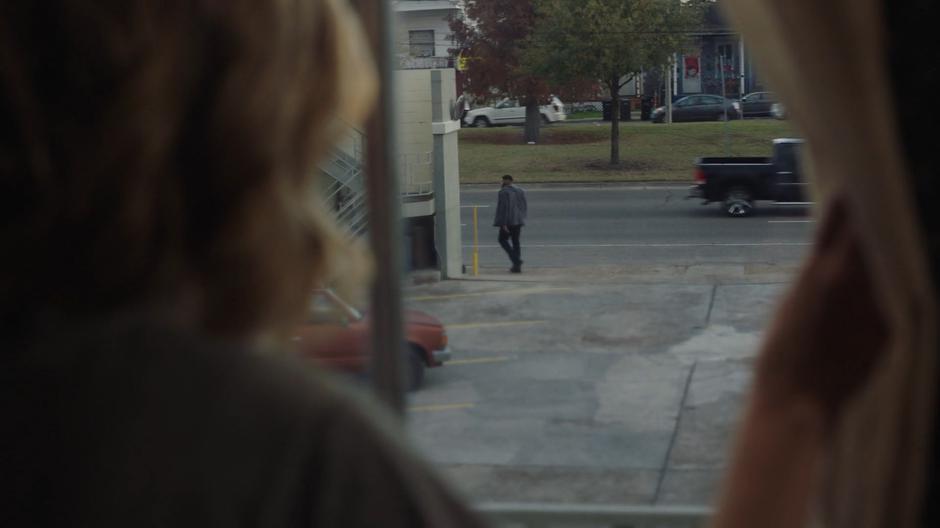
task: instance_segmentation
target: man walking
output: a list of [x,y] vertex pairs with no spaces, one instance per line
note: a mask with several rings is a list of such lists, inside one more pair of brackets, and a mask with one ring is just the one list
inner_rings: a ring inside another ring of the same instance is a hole
[[502,177],[502,187],[498,195],[498,202],[494,222],[494,226],[499,228],[499,244],[506,252],[512,263],[511,273],[521,273],[521,250],[520,239],[521,229],[524,225],[527,212],[527,205],[525,193],[522,189],[513,185],[513,177],[507,174]]

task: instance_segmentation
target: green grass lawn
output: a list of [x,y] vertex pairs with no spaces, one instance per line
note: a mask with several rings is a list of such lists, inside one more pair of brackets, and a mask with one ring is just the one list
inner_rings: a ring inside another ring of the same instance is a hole
[[602,116],[602,112],[598,111],[586,111],[582,112],[574,112],[567,115],[567,119],[600,119]]
[[558,125],[543,127],[539,145],[527,145],[522,142],[522,127],[508,127],[480,129],[465,128],[460,131],[460,175],[462,183],[496,183],[502,174],[511,174],[521,183],[551,182],[684,182],[692,179],[694,158],[705,156],[770,156],[772,138],[796,136],[788,121],[761,119],[724,123],[716,122],[661,124],[633,121],[621,124],[621,166],[609,167],[610,129],[609,123]]

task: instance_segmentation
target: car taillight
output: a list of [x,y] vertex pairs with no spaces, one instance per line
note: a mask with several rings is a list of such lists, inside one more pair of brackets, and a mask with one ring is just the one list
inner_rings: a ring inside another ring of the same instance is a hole
[[447,334],[445,332],[442,337],[442,347],[447,347],[449,342],[449,339]]
[[696,183],[705,183],[706,180],[704,170],[701,168],[697,168],[695,171],[694,175],[694,179]]

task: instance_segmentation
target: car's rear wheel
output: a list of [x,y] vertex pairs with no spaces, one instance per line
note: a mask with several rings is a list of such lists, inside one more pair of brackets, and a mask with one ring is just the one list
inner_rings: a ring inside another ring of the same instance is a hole
[[490,126],[490,123],[488,119],[484,117],[478,117],[473,120],[474,127],[481,128],[485,128]]
[[408,355],[406,386],[409,391],[417,390],[422,385],[426,368],[423,350],[416,345],[412,345]]
[[752,214],[754,206],[752,197],[750,192],[746,187],[737,186],[729,189],[722,204],[722,208],[728,216],[735,217],[743,217]]

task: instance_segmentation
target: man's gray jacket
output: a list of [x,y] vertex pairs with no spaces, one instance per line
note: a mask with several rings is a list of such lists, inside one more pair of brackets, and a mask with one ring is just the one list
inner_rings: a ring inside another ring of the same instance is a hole
[[499,191],[498,198],[498,202],[493,225],[498,227],[505,226],[524,226],[527,212],[527,203],[524,191],[520,188],[513,185],[509,185],[504,187]]

